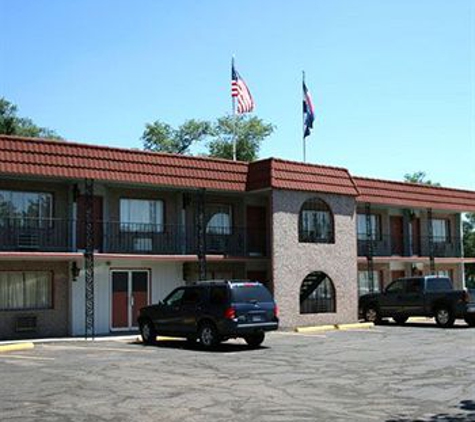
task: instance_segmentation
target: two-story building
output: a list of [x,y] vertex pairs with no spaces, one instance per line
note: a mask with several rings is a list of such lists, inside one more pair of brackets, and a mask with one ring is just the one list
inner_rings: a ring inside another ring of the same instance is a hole
[[475,211],[475,192],[365,179],[353,177],[345,169],[291,162],[273,158],[249,163],[94,146],[62,141],[0,136],[0,338],[106,334],[136,330],[136,315],[141,306],[159,301],[176,286],[206,278],[241,278],[261,280],[272,290],[279,304],[282,327],[356,321],[358,293],[379,289],[393,278],[404,274],[437,272],[451,275],[458,286],[463,286],[463,254],[461,248],[461,211]]

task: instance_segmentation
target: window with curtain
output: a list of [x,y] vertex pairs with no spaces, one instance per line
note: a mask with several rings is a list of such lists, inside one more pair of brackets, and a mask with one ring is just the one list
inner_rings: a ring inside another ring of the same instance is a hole
[[[381,216],[377,214],[369,214],[370,222],[371,232],[371,240],[381,240]],[[367,218],[366,214],[357,214],[357,232],[358,240],[366,240],[370,239],[369,234],[367,230]]]
[[371,274],[367,271],[358,271],[358,292],[359,296],[370,293],[380,292],[380,280],[378,271],[373,271],[373,278],[372,283],[369,276]]
[[434,242],[448,242],[450,239],[450,225],[449,220],[443,219],[433,219],[432,222],[432,226],[433,236]]
[[164,232],[164,206],[163,201],[159,200],[129,199],[120,199],[120,226],[122,231],[153,232]]
[[0,225],[5,224],[10,220],[18,221],[21,226],[34,227],[50,225],[52,221],[53,203],[53,196],[51,193],[31,192],[4,190],[0,190]]
[[231,206],[223,204],[208,204],[205,209],[206,219],[206,234],[225,235],[230,235],[232,232],[232,219]]
[[52,273],[44,271],[29,271],[25,272],[17,271],[0,271],[0,310],[42,309],[47,309],[52,308]]
[[330,208],[325,202],[317,198],[313,198],[305,202],[301,209],[299,219],[299,242],[314,243],[334,243],[333,217]]

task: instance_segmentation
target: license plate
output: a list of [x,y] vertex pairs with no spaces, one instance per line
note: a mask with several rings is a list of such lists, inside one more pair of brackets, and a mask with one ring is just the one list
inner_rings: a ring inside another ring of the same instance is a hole
[[252,322],[261,322],[263,320],[262,317],[263,316],[252,316]]

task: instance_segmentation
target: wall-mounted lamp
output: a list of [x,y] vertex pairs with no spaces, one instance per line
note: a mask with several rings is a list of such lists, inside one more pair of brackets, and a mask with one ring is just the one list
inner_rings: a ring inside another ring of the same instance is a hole
[[80,268],[75,261],[72,264],[71,269],[71,273],[73,281],[77,281],[78,276],[79,278],[80,272]]

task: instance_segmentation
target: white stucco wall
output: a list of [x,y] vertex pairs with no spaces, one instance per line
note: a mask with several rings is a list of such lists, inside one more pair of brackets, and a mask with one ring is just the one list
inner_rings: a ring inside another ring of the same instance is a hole
[[[182,268],[183,264],[179,262],[161,262],[159,263],[151,261],[109,261],[105,262],[96,260],[95,267],[95,332],[97,335],[110,333],[111,317],[111,288],[110,273],[111,269],[126,269],[130,270],[137,269],[146,269],[150,270],[151,277],[150,284],[150,293],[151,303],[157,303],[167,295],[174,288],[184,284]],[[85,288],[84,269],[81,273],[76,282],[72,282],[71,295],[71,332],[73,336],[83,335],[85,331]]]

